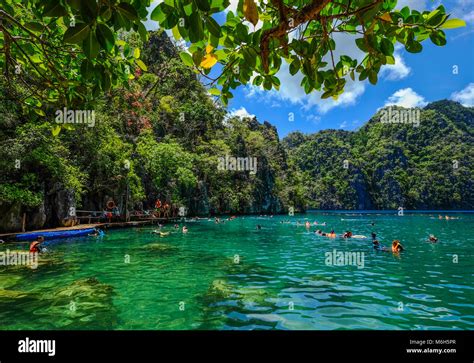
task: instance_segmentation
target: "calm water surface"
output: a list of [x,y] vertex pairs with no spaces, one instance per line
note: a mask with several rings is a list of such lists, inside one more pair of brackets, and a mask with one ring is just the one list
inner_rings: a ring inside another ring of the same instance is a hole
[[[454,220],[438,220],[437,213],[406,213],[401,217],[395,213],[312,212],[304,215],[265,217],[243,217],[221,224],[206,220],[186,222],[190,233],[184,234],[167,224],[163,229],[172,233],[162,237],[152,234],[153,227],[110,230],[104,238],[89,237],[47,242],[48,253],[42,256],[37,269],[17,266],[0,266],[0,329],[391,329],[474,329],[474,237],[474,213],[449,213],[459,218]],[[370,239],[360,240],[329,239],[315,235],[316,228],[339,233],[349,229],[355,234],[370,236],[375,231],[382,245],[389,246],[393,239],[400,239],[406,250],[398,256],[391,253],[373,251]],[[338,266],[326,265],[326,252],[363,252],[363,268],[354,265]],[[0,251],[27,249],[27,244],[1,244]],[[296,223],[307,221],[326,222],[326,227],[311,226],[310,231]],[[440,238],[437,244],[425,242],[430,233]]]

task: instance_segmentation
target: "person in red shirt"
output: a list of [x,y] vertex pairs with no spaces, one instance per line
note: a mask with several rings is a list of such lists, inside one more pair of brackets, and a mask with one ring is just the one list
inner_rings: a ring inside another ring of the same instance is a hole
[[29,251],[32,253],[40,253],[41,251],[40,246],[44,241],[44,237],[40,236],[39,236],[37,240],[33,241],[30,245],[30,247]]

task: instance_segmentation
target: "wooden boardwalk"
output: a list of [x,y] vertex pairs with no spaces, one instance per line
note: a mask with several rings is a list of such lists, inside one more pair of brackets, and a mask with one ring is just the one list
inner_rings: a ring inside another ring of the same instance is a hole
[[59,227],[48,229],[35,230],[22,232],[15,232],[0,234],[0,239],[7,239],[5,240],[14,239],[18,234],[29,233],[38,233],[60,231],[79,230],[83,229],[96,228],[104,228],[108,229],[117,228],[123,228],[146,225],[150,225],[155,223],[162,222],[174,221],[182,218],[178,217],[176,218],[156,218],[142,219],[138,221],[120,222],[105,222],[90,224],[79,224],[74,226],[68,227]]

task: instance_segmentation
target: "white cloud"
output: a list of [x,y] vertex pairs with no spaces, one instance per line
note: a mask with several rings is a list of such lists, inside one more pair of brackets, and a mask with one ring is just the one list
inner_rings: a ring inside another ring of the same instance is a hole
[[242,118],[247,117],[252,118],[256,116],[252,114],[251,114],[247,111],[245,107],[244,108],[243,106],[238,109],[232,109],[229,114],[230,117],[238,117]]
[[415,0],[417,1],[411,0],[398,0],[397,4],[395,8],[396,9],[401,9],[407,6],[411,9],[420,10],[425,10],[428,8],[427,5],[427,1],[425,0]]
[[291,76],[288,70],[288,66],[285,62],[276,76],[280,79],[281,85],[279,91],[274,90],[270,91],[266,91],[259,87],[251,85],[246,87],[245,91],[247,98],[258,98],[259,102],[280,101],[288,102],[293,105],[300,106],[306,111],[316,108],[319,113],[323,114],[336,107],[342,107],[355,104],[360,96],[365,92],[365,83],[348,79],[344,93],[336,100],[331,98],[327,99],[321,99],[322,92],[314,91],[310,94],[306,94],[303,88],[300,84],[303,77],[301,73]]
[[317,115],[313,114],[308,114],[304,116],[306,120],[311,122],[316,125],[318,125],[320,123],[321,119],[321,117]]
[[342,129],[346,128],[348,125],[347,121],[343,121],[343,122],[339,124],[339,128]]
[[403,107],[407,108],[420,107],[424,107],[427,103],[424,98],[424,97],[418,94],[411,88],[405,88],[397,91],[392,95],[388,99],[385,104],[385,106],[394,105]]
[[468,26],[474,22],[474,1],[470,0],[457,0],[456,4],[451,11],[454,16],[451,17],[461,18],[467,22],[467,26]]
[[[303,78],[302,74],[298,73],[293,76],[289,75],[289,65],[284,61],[280,70],[276,75],[280,79],[281,85],[279,91],[264,91],[262,87],[250,86],[246,86],[246,98],[259,98],[259,101],[264,102],[271,100],[278,100],[302,107],[306,111],[316,109],[319,113],[323,114],[334,108],[348,106],[357,103],[358,99],[365,91],[365,82],[353,81],[348,77],[346,77],[347,82],[344,93],[336,100],[331,98],[327,99],[321,99],[322,92],[314,91],[308,95],[300,84]],[[365,54],[355,45],[355,40],[356,36],[348,34],[338,33],[333,35],[336,43],[336,49],[334,52],[334,56],[336,63],[341,55],[346,55],[361,62]],[[330,62],[329,58],[324,60]]]
[[396,47],[394,54],[395,64],[391,65],[386,65],[382,67],[380,72],[380,76],[387,80],[393,81],[402,79],[407,77],[411,72],[411,67],[407,66],[403,59],[399,50],[402,47]]
[[451,99],[459,102],[463,105],[467,107],[474,107],[474,83],[470,83],[470,84],[460,91],[456,92],[455,92],[451,95]]

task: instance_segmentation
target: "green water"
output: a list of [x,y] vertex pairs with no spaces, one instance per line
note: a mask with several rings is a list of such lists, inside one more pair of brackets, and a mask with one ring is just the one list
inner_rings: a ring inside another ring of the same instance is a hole
[[[184,234],[167,224],[162,230],[171,232],[168,236],[160,237],[151,233],[153,227],[110,230],[104,238],[85,237],[48,243],[48,254],[41,257],[40,264],[36,269],[20,266],[0,266],[0,329],[431,329],[474,329],[474,265],[473,250],[474,213],[448,213],[459,218],[455,220],[438,220],[437,213],[421,213],[399,216],[395,213],[331,213],[315,212],[297,216],[243,217],[221,224],[206,220],[187,222],[189,233]],[[399,255],[374,251],[369,240],[330,239],[314,235],[315,225],[309,230],[296,224],[297,220],[327,222],[324,232],[333,229],[338,233],[349,229],[354,233],[368,236],[375,230],[382,245],[388,246],[393,239],[401,240],[406,250]],[[334,251],[364,252],[364,265],[326,265],[326,253]],[[1,244],[0,251],[27,248],[27,244]],[[425,241],[430,232],[440,239],[436,245]],[[279,222],[291,218],[291,224]]]

